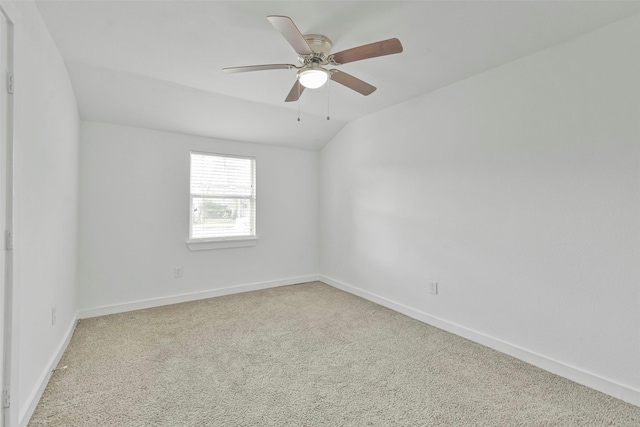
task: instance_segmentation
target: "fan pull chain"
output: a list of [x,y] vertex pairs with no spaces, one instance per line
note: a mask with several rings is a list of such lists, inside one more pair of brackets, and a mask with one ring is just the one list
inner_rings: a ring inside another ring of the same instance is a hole
[[331,79],[329,77],[329,79],[327,82],[327,115],[326,119],[329,120],[330,120],[330,90],[329,88]]
[[297,87],[298,95],[297,104],[298,114],[297,121],[300,122],[300,86],[299,82],[296,83]]

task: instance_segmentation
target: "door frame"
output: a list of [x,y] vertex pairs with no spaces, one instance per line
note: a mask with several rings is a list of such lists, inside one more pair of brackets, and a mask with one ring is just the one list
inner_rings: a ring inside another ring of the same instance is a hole
[[0,173],[5,185],[0,185],[0,222],[3,233],[3,253],[0,262],[0,278],[2,282],[0,299],[3,309],[3,314],[0,319],[2,338],[0,342],[2,401],[0,407],[0,426],[11,426],[13,419],[12,414],[16,414],[15,403],[11,405],[11,398],[12,392],[15,388],[15,382],[12,382],[13,318],[14,305],[13,296],[13,170],[14,165],[13,152],[13,104],[14,76],[13,72],[14,34],[14,23],[0,4],[0,23],[2,27],[0,36],[3,46],[0,46],[0,62],[5,70],[0,69],[0,79],[4,79],[4,89],[0,88],[0,96],[1,110],[0,124],[4,125],[4,129],[0,128]]

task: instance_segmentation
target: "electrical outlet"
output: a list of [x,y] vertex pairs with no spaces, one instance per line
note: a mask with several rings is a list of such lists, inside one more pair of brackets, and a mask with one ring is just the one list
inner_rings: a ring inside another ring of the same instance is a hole
[[436,282],[429,282],[429,292],[432,294],[437,295],[438,293],[438,283]]
[[51,324],[53,327],[56,323],[56,308],[54,305],[51,310]]
[[174,268],[174,278],[182,278],[183,276],[183,267],[179,266]]

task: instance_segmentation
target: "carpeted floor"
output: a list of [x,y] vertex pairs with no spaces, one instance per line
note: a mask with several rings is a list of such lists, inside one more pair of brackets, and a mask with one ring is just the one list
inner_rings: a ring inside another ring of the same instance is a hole
[[69,366],[54,373],[30,422],[29,426],[523,426],[640,426],[640,408],[582,386],[492,350],[318,282],[313,282],[83,320],[79,324],[59,366]]

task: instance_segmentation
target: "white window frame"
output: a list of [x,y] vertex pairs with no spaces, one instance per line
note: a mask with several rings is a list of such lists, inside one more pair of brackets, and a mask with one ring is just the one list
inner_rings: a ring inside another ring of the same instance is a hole
[[[189,249],[193,251],[217,249],[247,247],[255,246],[258,242],[257,227],[257,202],[256,181],[257,169],[255,157],[238,155],[234,155],[191,150],[189,153],[189,226],[188,232],[189,238],[186,243]],[[253,224],[253,235],[247,236],[230,236],[220,237],[192,238],[191,235],[193,227],[193,217],[192,213],[193,205],[193,198],[200,195],[193,194],[191,191],[191,186],[192,166],[191,162],[192,154],[204,155],[218,157],[246,159],[252,160],[253,164],[252,172],[253,188],[253,193],[252,197],[254,206],[252,222]]]

